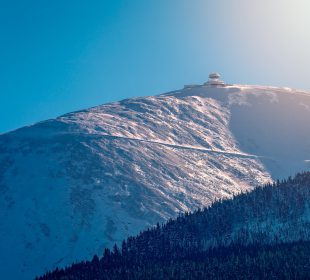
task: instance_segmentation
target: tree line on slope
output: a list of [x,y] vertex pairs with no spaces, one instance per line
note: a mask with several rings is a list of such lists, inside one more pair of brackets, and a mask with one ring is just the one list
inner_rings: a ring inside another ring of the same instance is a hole
[[37,279],[141,279],[214,279],[221,277],[220,279],[242,279],[238,277],[248,276],[244,279],[264,279],[282,273],[282,279],[302,279],[310,276],[309,260],[310,248],[310,172],[299,173],[293,178],[256,188],[253,192],[241,194],[229,200],[218,201],[203,210],[199,209],[192,213],[186,213],[162,225],[158,225],[142,232],[137,237],[129,237],[119,248],[116,244],[112,250],[106,248],[102,257],[95,256],[92,261],[82,262],[63,269],[57,269]]
[[168,256],[157,259],[148,258],[144,260],[136,261],[131,261],[118,255],[120,253],[113,251],[114,257],[105,254],[100,260],[96,254],[92,260],[75,264],[65,269],[57,269],[37,279],[44,280],[143,280],[147,279],[152,280],[176,279],[193,280],[205,279],[224,280],[231,280],[236,279],[240,280],[257,279],[309,279],[310,275],[310,242],[306,241],[299,241],[299,242],[268,245],[262,246],[258,244],[254,244],[246,246],[236,245],[231,245],[227,247],[222,246],[204,251],[189,250],[175,258]]

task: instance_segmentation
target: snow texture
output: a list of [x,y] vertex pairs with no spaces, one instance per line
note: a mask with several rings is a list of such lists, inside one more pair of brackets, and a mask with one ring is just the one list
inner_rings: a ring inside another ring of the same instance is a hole
[[0,235],[0,278],[5,279],[15,271],[14,279],[30,279],[58,266],[65,266],[75,261],[89,258],[96,253],[100,255],[105,247],[110,247],[130,235],[134,235],[146,227],[175,216],[180,212],[188,211],[208,205],[216,199],[227,198],[242,191],[250,190],[275,178],[281,178],[309,168],[310,148],[310,93],[284,88],[232,85],[224,87],[195,86],[157,96],[129,99],[67,114],[58,118],[41,122],[0,136]]

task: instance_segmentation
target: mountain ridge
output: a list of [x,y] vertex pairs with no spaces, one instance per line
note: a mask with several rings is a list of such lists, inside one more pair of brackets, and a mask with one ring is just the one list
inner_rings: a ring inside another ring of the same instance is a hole
[[[181,212],[193,210],[211,203],[216,199],[226,198],[284,176],[290,175],[309,166],[307,162],[310,149],[310,139],[307,133],[310,129],[310,95],[300,95],[292,90],[284,89],[260,88],[235,85],[219,88],[205,87],[189,88],[156,96],[128,99],[66,114],[54,119],[41,122],[0,136],[0,165],[1,219],[0,232],[3,239],[0,243],[0,252],[12,251],[12,256],[19,256],[20,277],[27,278],[27,275],[36,275],[41,271],[81,259],[123,240],[126,236],[138,233],[142,229],[159,221],[167,220]],[[16,264],[2,256],[5,261],[0,270],[3,275]],[[106,237],[102,243],[101,236]],[[270,118],[271,113],[276,117]],[[51,252],[46,256],[45,251]]]

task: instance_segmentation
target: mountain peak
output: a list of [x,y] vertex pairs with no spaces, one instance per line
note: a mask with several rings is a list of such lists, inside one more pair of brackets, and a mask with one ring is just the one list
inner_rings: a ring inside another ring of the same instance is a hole
[[[0,274],[5,275],[14,271],[19,278],[31,277],[59,265],[63,266],[73,261],[87,258],[129,235],[136,234],[145,227],[176,216],[178,212],[190,211],[208,205],[217,199],[226,198],[269,182],[274,178],[282,178],[309,167],[310,141],[308,132],[310,128],[310,98],[308,93],[293,90],[269,87],[232,85],[218,86],[200,85],[155,96],[132,98],[71,113],[5,134],[0,135],[0,175],[1,207],[0,212],[1,226],[0,257],[3,261]],[[5,254],[9,249],[12,255],[11,259],[6,258]],[[15,272],[16,266],[24,268]]]

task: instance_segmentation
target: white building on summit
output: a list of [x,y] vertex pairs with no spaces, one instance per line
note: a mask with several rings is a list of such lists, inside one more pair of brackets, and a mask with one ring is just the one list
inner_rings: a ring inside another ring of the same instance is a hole
[[196,84],[194,84],[184,85],[184,89],[190,89],[202,87],[225,87],[226,85],[224,81],[220,80],[220,74],[215,72],[209,74],[209,80],[202,85]]
[[209,78],[208,82],[204,83],[204,85],[211,86],[225,86],[225,85],[224,81],[220,80],[220,74],[218,73],[211,73],[210,75],[209,73]]

